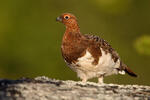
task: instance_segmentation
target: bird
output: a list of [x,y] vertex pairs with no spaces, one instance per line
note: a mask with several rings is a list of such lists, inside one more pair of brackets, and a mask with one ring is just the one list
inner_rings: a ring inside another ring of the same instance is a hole
[[65,26],[66,27],[65,32],[63,35],[61,47],[61,50],[62,56],[67,65],[75,72],[76,72],[78,77],[85,83],[88,79],[97,78],[98,78],[98,82],[99,84],[103,84],[104,83],[103,80],[105,76],[107,76],[115,74],[124,74],[126,73],[131,76],[136,77],[138,76],[125,64],[124,64],[120,58],[118,53],[113,49],[109,43],[102,38],[98,36],[94,35],[86,34],[82,34],[79,27],[77,18],[72,14],[70,13],[64,13],[62,14],[56,18],[56,21],[63,23]]

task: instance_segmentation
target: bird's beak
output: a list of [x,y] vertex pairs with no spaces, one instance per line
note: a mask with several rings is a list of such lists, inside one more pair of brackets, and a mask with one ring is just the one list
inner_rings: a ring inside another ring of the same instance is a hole
[[56,20],[57,21],[62,22],[62,18],[61,17],[57,17]]

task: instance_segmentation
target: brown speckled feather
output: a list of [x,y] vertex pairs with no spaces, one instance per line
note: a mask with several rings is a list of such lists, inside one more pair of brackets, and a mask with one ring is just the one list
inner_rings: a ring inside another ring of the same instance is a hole
[[67,63],[78,75],[82,80],[82,81],[86,81],[88,79],[95,77],[99,77],[99,82],[101,83],[103,79],[103,76],[118,73],[121,71],[124,71],[130,75],[136,77],[137,75],[132,71],[121,61],[119,56],[117,52],[111,47],[111,45],[103,39],[97,36],[93,35],[85,34],[86,35],[81,34],[80,29],[75,16],[69,13],[65,13],[58,17],[57,16],[57,21],[59,21],[63,23],[66,27],[66,30],[63,37],[62,42],[61,49],[63,58]]
[[96,43],[100,45],[96,45],[102,48],[105,52],[106,54],[109,53],[111,54],[112,58],[114,61],[115,62],[119,59],[121,61],[120,66],[121,67],[117,69],[120,70],[125,70],[125,72],[132,76],[137,77],[137,75],[123,63],[122,62],[120,59],[119,55],[111,46],[108,42],[101,38],[97,36],[93,35],[85,34],[84,36],[89,40],[94,41],[92,42]]

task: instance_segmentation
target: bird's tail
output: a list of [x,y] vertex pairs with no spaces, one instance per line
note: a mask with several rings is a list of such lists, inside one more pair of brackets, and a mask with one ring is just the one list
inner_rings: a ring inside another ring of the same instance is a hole
[[127,74],[133,77],[137,77],[137,75],[128,67],[126,67],[128,66],[122,63],[122,67]]

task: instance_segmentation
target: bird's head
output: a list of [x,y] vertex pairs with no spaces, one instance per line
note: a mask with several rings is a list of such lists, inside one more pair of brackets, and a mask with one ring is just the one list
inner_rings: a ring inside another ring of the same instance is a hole
[[55,21],[58,21],[62,23],[67,27],[72,27],[77,25],[78,26],[77,22],[77,18],[72,14],[68,13],[65,13],[63,14],[55,19],[57,20]]

